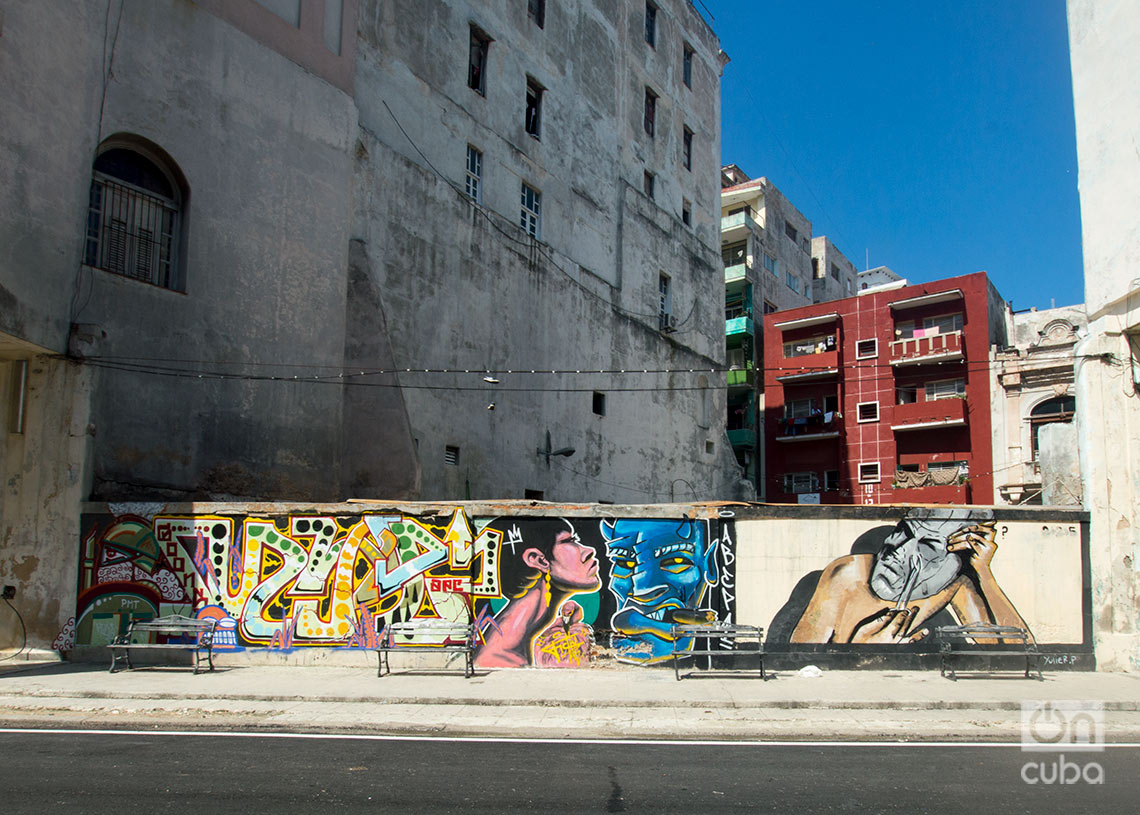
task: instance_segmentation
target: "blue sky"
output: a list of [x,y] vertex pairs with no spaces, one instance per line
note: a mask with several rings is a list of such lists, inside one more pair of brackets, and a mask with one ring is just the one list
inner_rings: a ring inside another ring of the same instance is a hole
[[1084,300],[1074,123],[1064,0],[703,0],[730,61],[722,79],[722,162],[737,164],[752,177],[767,176],[813,223],[813,235],[827,235],[859,267],[885,265],[915,283],[984,270],[1015,309],[1079,304]]

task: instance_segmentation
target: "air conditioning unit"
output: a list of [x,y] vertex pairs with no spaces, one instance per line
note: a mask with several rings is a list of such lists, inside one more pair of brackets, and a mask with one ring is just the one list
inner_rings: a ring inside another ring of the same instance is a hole
[[667,333],[674,333],[677,329],[677,319],[674,314],[661,315],[661,330]]

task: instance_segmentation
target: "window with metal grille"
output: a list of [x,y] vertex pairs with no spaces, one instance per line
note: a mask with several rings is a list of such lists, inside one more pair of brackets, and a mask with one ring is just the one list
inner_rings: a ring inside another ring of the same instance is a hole
[[672,329],[671,287],[671,281],[668,275],[662,273],[659,277],[659,328],[664,329]]
[[537,240],[541,238],[541,193],[523,182],[521,189],[520,225],[526,233]]
[[861,423],[866,422],[877,422],[879,419],[879,401],[863,402],[857,404],[857,421]]
[[491,38],[478,27],[470,25],[469,49],[468,86],[482,95],[486,96],[486,73],[487,59]]
[[877,339],[869,339],[857,341],[856,346],[856,355],[857,359],[875,358],[878,354],[877,343]]
[[860,483],[870,483],[879,482],[881,479],[879,462],[861,463],[858,466],[858,478]]
[[815,492],[819,492],[819,484],[817,472],[812,471],[799,472],[785,473],[783,478],[784,484],[784,492],[796,494],[801,494]]
[[445,448],[445,465],[458,466],[460,457],[460,449],[458,446],[448,445]]
[[86,265],[167,288],[175,288],[177,281],[176,259],[180,214],[180,194],[169,175],[153,161],[139,153],[125,148],[110,148],[96,158],[90,190],[84,256]]
[[466,194],[474,202],[481,203],[481,171],[483,154],[471,145],[467,145],[466,173]]

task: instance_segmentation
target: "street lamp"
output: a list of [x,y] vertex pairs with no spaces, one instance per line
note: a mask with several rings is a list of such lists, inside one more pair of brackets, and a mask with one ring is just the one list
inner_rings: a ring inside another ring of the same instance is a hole
[[545,448],[539,448],[536,452],[538,456],[545,458],[546,465],[549,469],[551,457],[554,456],[571,457],[575,452],[575,448],[571,447],[564,447],[557,449],[552,449],[551,439],[549,431],[545,432]]

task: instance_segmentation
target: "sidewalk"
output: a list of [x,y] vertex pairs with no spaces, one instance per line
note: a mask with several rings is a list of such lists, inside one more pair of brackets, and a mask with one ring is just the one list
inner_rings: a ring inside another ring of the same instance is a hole
[[620,738],[1019,741],[1022,700],[1103,700],[1106,741],[1140,741],[1140,675],[1062,672],[1045,675],[1045,681],[1027,680],[1017,673],[962,675],[954,682],[933,672],[835,671],[812,679],[793,672],[777,672],[773,678],[696,672],[677,682],[671,669],[599,668],[583,670],[513,669],[482,671],[469,680],[459,671],[404,671],[377,678],[374,662],[362,657],[360,667],[222,665],[215,672],[195,675],[187,668],[155,667],[110,674],[102,665],[63,663],[0,663],[0,722],[8,726],[128,727],[562,738]]

